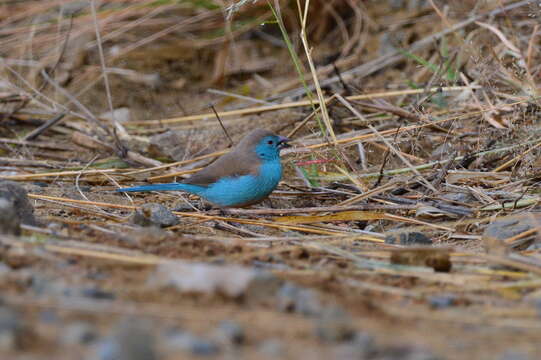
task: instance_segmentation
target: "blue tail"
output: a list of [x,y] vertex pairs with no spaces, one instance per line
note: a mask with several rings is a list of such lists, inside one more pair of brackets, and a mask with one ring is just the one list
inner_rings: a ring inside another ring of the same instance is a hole
[[139,186],[133,187],[116,189],[117,192],[135,192],[158,191],[186,191],[194,193],[193,185],[178,183],[167,183],[163,184],[156,184]]

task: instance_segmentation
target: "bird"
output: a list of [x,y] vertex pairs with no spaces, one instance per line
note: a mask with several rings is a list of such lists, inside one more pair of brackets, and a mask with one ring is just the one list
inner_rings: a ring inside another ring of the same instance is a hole
[[117,192],[170,191],[182,191],[197,195],[220,208],[239,207],[244,207],[259,203],[269,196],[271,192],[275,189],[282,177],[282,165],[280,159],[280,150],[289,146],[289,139],[264,129],[256,129],[248,134],[228,153],[182,182],[147,185],[116,189]]

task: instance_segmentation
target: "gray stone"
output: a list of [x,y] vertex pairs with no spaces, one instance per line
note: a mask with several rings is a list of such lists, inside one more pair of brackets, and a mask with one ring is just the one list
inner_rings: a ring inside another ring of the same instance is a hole
[[164,346],[167,352],[171,352],[184,351],[192,353],[193,355],[204,356],[212,356],[218,354],[220,351],[220,347],[214,342],[187,332],[177,332],[170,335],[165,339]]
[[8,351],[17,349],[20,342],[20,338],[22,335],[23,326],[22,324],[22,320],[19,313],[11,308],[6,306],[0,306],[0,351]]
[[525,353],[517,350],[509,349],[511,350],[506,350],[499,359],[500,360],[528,360],[533,359]]
[[243,344],[245,340],[245,335],[244,330],[242,326],[236,322],[227,320],[221,322],[214,331],[214,337],[219,341],[223,343],[237,345]]
[[65,345],[82,345],[90,343],[94,341],[97,337],[97,333],[95,328],[91,324],[84,322],[74,322],[67,325],[63,330],[60,341]]
[[176,289],[181,292],[211,294],[219,294],[234,298],[239,298],[241,297],[247,301],[267,301],[275,295],[282,281],[272,274],[262,271],[236,265],[229,265],[221,266],[202,263],[191,263],[179,261],[172,261],[158,265],[154,274],[149,277],[149,285],[156,287],[171,287]]
[[173,214],[168,208],[160,204],[154,203],[146,203],[139,209],[135,212],[131,219],[132,223],[142,226],[146,226],[167,227],[175,225],[179,223],[178,217]]
[[113,338],[108,338],[101,341],[97,344],[95,351],[95,356],[94,354],[88,357],[88,360],[119,360],[121,351],[120,346]]
[[342,309],[335,307],[329,307],[324,309],[324,310],[320,316],[316,321],[315,332],[316,336],[323,341],[331,343],[351,340],[354,338],[355,332],[350,320]]
[[432,308],[439,309],[450,307],[454,305],[456,301],[456,296],[452,294],[443,294],[441,295],[436,295],[428,297],[428,302]]
[[378,348],[373,337],[367,334],[363,333],[356,333],[350,341],[341,344],[337,346],[333,357],[340,360],[342,359],[346,360],[353,359],[377,359],[373,355],[377,353]]
[[18,236],[21,232],[20,223],[20,218],[17,213],[13,201],[5,198],[0,198],[0,233],[10,235],[14,235]]
[[301,288],[289,283],[285,283],[280,289],[277,294],[277,306],[280,311],[287,312],[292,312],[307,316],[314,316],[320,314],[323,308],[319,300],[319,296],[314,290]]
[[271,358],[277,358],[277,359],[285,357],[285,349],[284,345],[280,340],[276,339],[268,339],[259,344],[258,349],[259,352],[266,357]]
[[33,225],[37,225],[37,223],[33,213],[34,213],[34,209],[27,196],[27,192],[22,186],[15,182],[4,180],[0,180],[0,198],[6,199],[7,201],[12,203],[15,210],[22,224]]
[[128,319],[120,322],[116,327],[113,335],[98,343],[96,350],[96,356],[90,359],[109,360],[157,360],[158,356],[155,350],[154,339],[151,328],[147,322],[135,319]]
[[523,244],[535,238],[534,234],[530,234],[530,236],[524,237],[511,244],[506,243],[505,240],[521,234],[538,226],[538,223],[541,219],[541,214],[537,213],[522,213],[522,214],[497,220],[488,225],[483,232],[482,239],[485,250],[490,254],[499,255],[505,254],[509,251],[511,247]]
[[433,244],[432,240],[425,235],[419,232],[407,232],[409,233],[391,234],[385,237],[385,243],[391,244],[408,245],[431,245]]

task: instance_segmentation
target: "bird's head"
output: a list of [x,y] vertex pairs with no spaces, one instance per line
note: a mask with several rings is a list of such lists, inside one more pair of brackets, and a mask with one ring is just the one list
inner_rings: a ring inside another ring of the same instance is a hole
[[257,129],[248,135],[239,143],[239,147],[247,147],[255,150],[257,156],[263,160],[275,160],[279,158],[280,149],[291,146],[288,143],[289,139],[285,137],[277,135],[267,130]]

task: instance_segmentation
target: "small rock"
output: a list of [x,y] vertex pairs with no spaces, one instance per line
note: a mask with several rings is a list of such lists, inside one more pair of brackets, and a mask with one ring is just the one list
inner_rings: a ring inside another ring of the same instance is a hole
[[449,295],[441,295],[431,296],[428,298],[428,302],[431,307],[437,309],[441,309],[450,307],[454,305],[456,301],[456,296],[455,296],[451,294]]
[[12,268],[17,269],[22,268],[28,266],[32,264],[37,260],[31,249],[20,247],[10,247],[3,255],[3,261]]
[[510,349],[512,350],[507,350],[503,353],[501,357],[497,358],[500,360],[530,360],[531,358],[526,354],[522,352],[515,350]]
[[0,198],[0,233],[10,235],[14,235],[18,236],[21,232],[20,223],[20,218],[17,213],[13,202],[5,198]]
[[15,210],[22,224],[33,225],[38,225],[34,216],[34,210],[27,196],[27,192],[22,186],[15,182],[4,180],[0,180],[0,198],[6,199],[7,201],[12,203]]
[[96,347],[96,356],[89,359],[110,360],[154,360],[159,359],[155,350],[153,333],[148,323],[134,319],[129,319],[120,322],[114,331],[113,335],[102,341]]
[[73,322],[65,327],[63,330],[60,341],[65,345],[81,345],[88,344],[92,342],[97,338],[97,334],[94,327],[90,324],[85,322]]
[[[505,255],[510,249],[511,244],[504,241],[538,226],[537,223],[541,218],[539,214],[529,213],[525,213],[519,215],[497,220],[487,226],[484,231],[482,237],[484,247],[488,253],[496,255]],[[520,244],[530,240],[526,237],[522,239],[518,239]]]
[[114,300],[115,296],[112,292],[106,291],[96,287],[92,287],[88,288],[84,288],[80,290],[80,294],[84,297],[86,297],[101,300]]
[[442,358],[436,355],[429,351],[429,350],[408,345],[409,346],[396,346],[384,349],[381,350],[381,354],[378,358],[389,360],[442,360]]
[[385,236],[385,243],[391,244],[408,245],[432,245],[433,241],[425,235],[419,232],[410,232],[408,233],[392,234]]
[[15,311],[9,307],[5,306],[0,306],[0,351],[8,351],[17,349],[19,346],[22,334],[23,327],[21,318],[18,312]]
[[131,219],[132,223],[142,226],[149,227],[147,226],[167,227],[172,226],[178,224],[179,220],[168,208],[160,204],[154,203],[146,203],[139,209],[135,212]]
[[259,344],[258,349],[259,352],[266,357],[273,358],[285,358],[285,348],[283,344],[280,340],[276,339],[270,339],[266,340]]
[[325,308],[318,320],[317,318],[315,332],[317,337],[323,341],[328,342],[338,342],[354,339],[355,332],[349,319],[344,312],[344,311],[339,308],[333,307]]
[[121,350],[119,344],[115,342],[115,340],[111,338],[103,340],[98,343],[95,349],[95,353],[88,357],[88,360],[120,360],[120,354]]
[[39,312],[39,321],[44,323],[46,324],[55,325],[59,324],[61,320],[60,319],[56,310],[52,309],[45,309]]
[[[11,271],[10,267],[5,264],[6,263],[0,262],[0,277],[7,275],[11,273]],[[1,300],[0,303],[1,305]]]
[[537,227],[539,226],[538,224],[541,219],[541,214],[535,213],[524,213],[519,215],[497,220],[490,224],[486,227],[482,237],[484,247],[489,254],[502,255],[507,253],[511,247],[520,245],[535,239],[535,234],[518,239],[512,243],[506,243],[505,240]]
[[131,110],[128,108],[122,107],[124,108],[118,108],[108,112],[103,113],[98,117],[107,120],[112,121],[113,119],[118,122],[121,123],[129,122],[131,119]]
[[345,343],[339,345],[336,349],[334,358],[339,360],[344,359],[344,360],[355,359],[377,359],[373,355],[377,353],[377,346],[373,337],[367,334],[361,333],[356,333],[351,340]]
[[245,300],[256,301],[267,300],[276,294],[282,282],[279,278],[270,273],[236,265],[219,266],[202,263],[189,263],[178,261],[172,261],[158,265],[155,272],[149,279],[149,284],[153,286],[164,287],[172,287],[181,292],[190,292],[210,294],[214,294],[218,293],[229,297],[236,298],[242,296]]
[[280,289],[277,294],[277,306],[280,311],[298,313],[307,316],[314,316],[320,314],[323,308],[319,300],[319,296],[314,290],[301,288],[289,283],[285,283]]
[[222,343],[237,345],[243,344],[245,340],[245,335],[243,327],[239,324],[233,321],[226,320],[221,322],[214,331],[214,337]]
[[169,352],[185,351],[200,356],[212,356],[218,354],[220,351],[220,347],[215,343],[211,341],[187,332],[177,332],[165,338],[164,348]]

